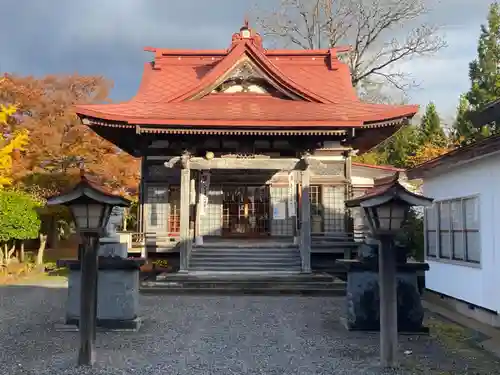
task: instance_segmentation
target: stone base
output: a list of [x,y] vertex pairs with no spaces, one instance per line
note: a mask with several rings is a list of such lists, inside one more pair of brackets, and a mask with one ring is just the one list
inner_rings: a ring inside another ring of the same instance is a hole
[[[129,321],[134,319],[138,316],[139,294],[139,270],[99,270],[98,278],[97,303],[97,316],[99,320]],[[78,270],[70,270],[68,281],[68,295],[66,315],[66,321],[71,321],[75,319],[79,319],[80,309],[80,298],[81,272]]]
[[[378,276],[378,271],[362,270],[352,270],[348,272],[347,283],[347,291],[346,295],[347,309],[345,323],[348,330],[380,331],[380,305]],[[424,317],[424,312],[417,284],[417,276],[416,272],[397,272],[398,316],[398,331],[418,333],[425,332],[425,328],[422,325]]]
[[[104,331],[138,331],[142,323],[142,320],[139,316],[134,319],[128,320],[106,319],[97,319],[96,325],[99,330]],[[66,319],[66,327],[73,327],[74,330],[78,331],[79,319],[72,318],[74,319]]]
[[[127,329],[137,329],[138,322],[139,294],[139,280],[140,266],[145,262],[142,260],[135,260],[116,258],[99,258],[98,282],[97,299],[97,314],[98,324],[108,328]],[[68,297],[66,307],[66,322],[73,324],[79,320],[80,308],[81,274],[79,262],[71,261],[66,264],[70,269],[68,281]]]

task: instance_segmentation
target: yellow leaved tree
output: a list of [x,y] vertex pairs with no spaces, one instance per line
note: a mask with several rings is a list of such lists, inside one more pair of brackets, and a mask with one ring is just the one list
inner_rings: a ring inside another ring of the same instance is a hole
[[441,146],[433,144],[429,142],[420,147],[414,155],[411,155],[406,158],[406,164],[408,168],[411,168],[424,163],[428,161],[438,157],[454,149],[453,145],[447,146]]
[[16,113],[17,108],[13,105],[6,106],[4,105],[0,105],[0,189],[4,188],[12,183],[12,169],[13,155],[16,150],[23,151],[28,142],[28,132],[24,129],[11,131],[9,124],[9,118]]

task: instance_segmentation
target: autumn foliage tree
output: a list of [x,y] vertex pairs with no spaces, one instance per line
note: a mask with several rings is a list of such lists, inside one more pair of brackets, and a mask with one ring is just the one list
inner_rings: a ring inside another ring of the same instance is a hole
[[456,142],[445,134],[441,122],[436,106],[431,102],[426,108],[419,125],[409,125],[401,129],[395,134],[370,152],[356,157],[356,160],[362,162],[370,164],[387,165],[391,165],[403,168],[410,168],[446,153],[458,145]]
[[0,190],[6,186],[11,185],[12,181],[13,168],[13,154],[18,150],[24,150],[28,142],[28,132],[24,129],[18,129],[13,131],[10,126],[12,115],[16,114],[17,108],[13,105],[0,105],[0,186]]
[[[10,134],[29,134],[29,141],[24,148],[13,147],[10,160],[12,173],[10,178],[16,187],[43,203],[46,197],[60,193],[76,183],[79,178],[79,168],[83,160],[87,174],[93,175],[98,182],[126,196],[133,196],[137,190],[140,172],[139,161],[120,150],[112,144],[98,136],[81,122],[74,112],[74,105],[82,103],[100,103],[108,101],[108,94],[112,84],[102,77],[75,75],[52,75],[39,78],[7,75],[0,81],[0,103],[16,103],[16,119],[8,122]],[[46,242],[50,245],[57,243],[61,228],[66,227],[69,219],[66,211],[50,207],[43,207],[38,211],[42,219],[38,257],[40,263]]]
[[411,168],[435,158],[440,156],[452,150],[453,148],[452,146],[448,146],[438,145],[430,142],[421,146],[413,155],[409,155],[406,159],[406,167]]
[[108,94],[112,84],[102,77],[90,76],[82,76],[76,75],[52,75],[41,78],[6,75],[0,84],[0,102],[16,103],[20,119],[16,125],[14,131],[29,131],[30,141],[25,150],[14,156],[13,162],[16,172],[13,177],[42,196],[53,195],[77,181],[78,175],[77,169],[83,159],[87,172],[93,174],[104,184],[129,195],[137,190],[139,175],[139,162],[128,154],[121,152],[112,144],[98,136],[80,122],[73,109],[74,104],[85,103],[101,103],[109,100]]

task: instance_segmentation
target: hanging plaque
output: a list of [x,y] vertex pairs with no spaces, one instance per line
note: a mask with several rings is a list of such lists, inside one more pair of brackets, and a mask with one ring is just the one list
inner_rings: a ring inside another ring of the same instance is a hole
[[207,171],[203,171],[201,175],[200,184],[201,184],[200,189],[200,212],[201,216],[205,216],[208,211],[208,194],[210,187],[210,173]]
[[288,176],[288,192],[287,196],[288,206],[288,213],[289,217],[295,217],[296,215],[296,187],[295,174],[293,170]]

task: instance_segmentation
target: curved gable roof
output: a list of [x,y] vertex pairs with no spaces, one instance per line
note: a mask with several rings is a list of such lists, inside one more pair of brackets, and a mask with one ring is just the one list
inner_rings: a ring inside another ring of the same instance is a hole
[[246,57],[258,67],[262,71],[275,83],[285,91],[290,92],[308,101],[320,103],[331,103],[332,101],[313,92],[307,88],[293,81],[268,59],[251,41],[243,39],[236,44],[221,61],[220,61],[205,75],[197,82],[186,90],[181,94],[170,98],[169,102],[178,102],[193,99],[217,83],[235,67],[240,61]]
[[[287,127],[302,126],[342,128],[351,127],[393,127],[414,116],[419,106],[400,106],[364,103],[360,101],[352,85],[349,67],[337,58],[337,52],[348,51],[341,48],[325,50],[267,50],[262,47],[260,36],[256,34],[249,38],[243,38],[242,34],[234,34],[232,46],[227,50],[178,50],[146,48],[149,52],[155,52],[154,62],[145,64],[142,82],[136,95],[128,102],[113,104],[91,105],[77,105],[76,112],[81,116],[96,120],[120,122],[148,125],[250,126]],[[245,60],[249,61],[269,83],[288,97],[296,100],[278,99],[265,94],[247,95],[232,95],[228,93],[213,95],[212,91],[221,83]]]

